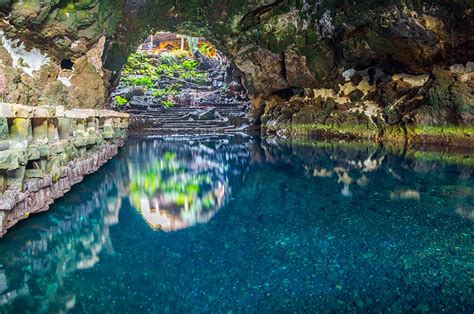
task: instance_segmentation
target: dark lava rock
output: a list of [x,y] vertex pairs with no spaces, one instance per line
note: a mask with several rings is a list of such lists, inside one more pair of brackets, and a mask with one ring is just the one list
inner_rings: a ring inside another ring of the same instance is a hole
[[205,110],[205,111],[200,113],[198,116],[199,120],[211,120],[218,119],[222,118],[218,112],[213,108],[211,109]]
[[146,109],[152,106],[154,106],[161,105],[159,101],[153,97],[149,96],[135,96],[130,100],[129,105],[129,107],[134,108],[142,109]]
[[194,58],[199,62],[197,68],[198,70],[202,70],[206,71],[212,69],[213,66],[210,60],[205,56],[198,51],[197,50],[194,54]]
[[357,86],[363,79],[363,77],[359,74],[355,74],[357,75],[354,75],[350,78],[351,82],[354,86]]
[[139,86],[134,86],[130,87],[120,87],[113,93],[112,97],[118,96],[122,97],[128,100],[129,101],[131,101],[133,97],[137,96],[141,96],[145,95],[145,91],[143,87]]
[[349,99],[353,102],[355,102],[361,100],[364,95],[364,94],[361,90],[357,89],[353,90],[348,96]]

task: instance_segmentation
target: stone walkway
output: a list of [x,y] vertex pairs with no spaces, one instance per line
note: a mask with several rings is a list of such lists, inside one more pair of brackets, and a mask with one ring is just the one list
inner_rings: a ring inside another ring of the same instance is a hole
[[160,109],[144,111],[144,110],[131,109],[127,111],[130,115],[130,128],[133,133],[158,134],[205,134],[242,132],[248,130],[253,124],[251,120],[247,118],[244,108],[233,105],[219,105],[221,106],[189,107],[161,108]]
[[46,211],[55,199],[62,197],[73,185],[81,181],[83,177],[97,170],[117,153],[118,147],[122,146],[128,133],[128,114],[108,110],[76,109],[67,110],[62,106],[28,106],[16,104],[0,103],[0,238],[20,220],[28,218],[32,214]]

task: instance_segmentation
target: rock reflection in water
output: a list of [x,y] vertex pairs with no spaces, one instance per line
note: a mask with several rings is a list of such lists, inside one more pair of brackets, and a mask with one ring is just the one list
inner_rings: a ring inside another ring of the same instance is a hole
[[[277,164],[289,164],[297,168],[302,168],[302,172],[307,176],[332,180],[341,187],[341,195],[348,198],[352,197],[354,188],[358,190],[359,198],[363,194],[368,195],[372,192],[383,202],[410,201],[419,201],[423,197],[428,200],[442,199],[451,201],[457,205],[451,210],[464,218],[473,219],[474,215],[474,189],[469,186],[473,179],[473,158],[462,154],[449,156],[456,161],[450,164],[443,161],[446,157],[442,151],[438,154],[432,152],[428,153],[418,152],[414,154],[395,154],[384,150],[373,144],[366,146],[362,144],[341,144],[313,143],[304,145],[287,143],[269,142],[262,145],[265,152],[265,161]],[[424,158],[425,154],[431,158]],[[432,157],[438,155],[439,159]]]
[[229,171],[237,171],[236,163],[246,162],[251,157],[245,146],[240,147],[240,151],[231,151],[236,148],[239,150],[239,145],[229,145],[229,139],[213,140],[167,140],[163,138],[156,138],[145,141],[141,140],[134,141],[128,146],[127,161],[130,180],[130,203],[142,216],[149,226],[155,230],[174,231],[186,228],[196,224],[208,222],[226,202],[231,192],[228,179]]
[[75,307],[76,294],[65,291],[63,286],[65,278],[76,271],[93,268],[100,260],[99,254],[113,254],[114,250],[110,237],[110,227],[117,224],[123,196],[127,195],[127,190],[124,184],[127,180],[126,168],[118,164],[107,165],[100,175],[95,174],[86,180],[97,180],[99,184],[77,186],[51,209],[47,214],[34,216],[28,221],[19,225],[17,229],[0,242],[0,312],[62,312]]

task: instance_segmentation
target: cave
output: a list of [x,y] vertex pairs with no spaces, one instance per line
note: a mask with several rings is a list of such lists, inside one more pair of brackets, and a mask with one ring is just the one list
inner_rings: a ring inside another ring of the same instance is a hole
[[318,312],[472,313],[472,225],[474,213],[474,12],[472,1],[450,0],[268,0],[262,1],[230,0],[80,0],[44,1],[0,0],[0,313],[72,312],[85,313]]
[[168,32],[155,32],[147,37],[129,57],[120,74],[117,85],[113,88],[108,108],[130,114],[130,130],[134,133],[171,133],[175,134],[200,133],[223,133],[249,130],[256,123],[246,115],[250,102],[239,72],[231,62],[211,43],[203,37],[194,37]]
[[61,60],[61,65],[60,63],[61,69],[65,69],[72,70],[74,65],[74,63],[69,59],[65,59]]

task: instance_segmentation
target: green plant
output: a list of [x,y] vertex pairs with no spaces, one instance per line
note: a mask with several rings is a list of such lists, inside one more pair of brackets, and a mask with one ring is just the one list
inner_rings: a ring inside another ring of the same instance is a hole
[[208,46],[208,45],[204,43],[200,45],[199,49],[200,53],[204,55],[209,56],[212,54],[212,47]]
[[122,73],[121,83],[126,86],[142,86],[149,91],[151,91],[153,96],[160,97],[177,94],[180,88],[179,83],[174,83],[165,88],[154,89],[154,83],[159,81],[164,77],[170,77],[192,82],[201,85],[205,84],[208,76],[207,72],[200,72],[196,70],[198,62],[190,57],[188,51],[172,51],[161,53],[158,57],[154,57],[147,54],[137,52],[131,55]]
[[201,85],[204,84],[208,76],[208,73],[204,72],[200,72],[196,71],[192,70],[194,71],[187,71],[180,74],[180,78],[186,80],[191,80],[196,82],[196,83]]
[[170,108],[174,107],[175,105],[172,101],[166,100],[161,102],[165,107]]
[[139,52],[135,52],[128,57],[127,63],[122,71],[123,75],[137,75],[141,74],[144,75],[151,74],[152,70],[153,70],[153,66],[148,56],[144,54]]
[[148,77],[144,76],[146,77],[131,77],[126,79],[126,83],[127,82],[131,85],[136,86],[153,87],[153,82],[151,78],[152,77]]
[[161,64],[161,63],[157,65],[155,69],[155,75],[159,75],[174,76],[172,75],[176,72],[178,72],[183,69],[182,68],[179,64],[173,63],[175,64]]
[[158,89],[153,92],[152,96],[155,97],[159,97],[157,98],[167,95],[175,95],[179,92],[172,86],[168,86],[168,87],[162,89]]
[[119,96],[115,96],[115,99],[119,106],[120,107],[122,107],[128,103],[128,100],[126,98]]
[[175,54],[168,52],[163,52],[159,57],[159,61],[161,64],[165,64],[169,65],[173,64],[177,62],[178,58]]
[[189,70],[190,71],[195,70],[198,64],[199,63],[195,60],[185,60],[182,62],[182,66],[183,66],[185,70]]
[[191,57],[191,55],[189,51],[183,50],[173,50],[168,53],[170,53],[175,56],[176,59],[181,60]]

